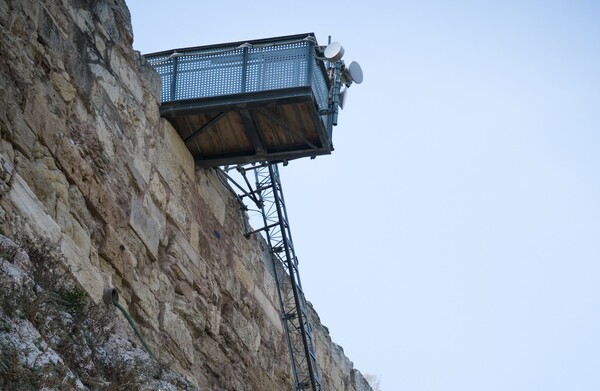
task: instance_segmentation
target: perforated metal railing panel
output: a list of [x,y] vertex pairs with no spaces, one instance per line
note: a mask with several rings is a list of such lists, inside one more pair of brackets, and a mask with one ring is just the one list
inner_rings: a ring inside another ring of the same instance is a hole
[[176,80],[176,84],[175,93],[171,100],[180,100],[194,98],[224,95],[242,92],[241,89],[243,61],[243,50],[238,49],[226,53],[210,54],[195,54],[179,57],[177,61]]
[[291,87],[305,86],[309,84],[308,65],[310,58],[308,50],[309,46],[307,42],[300,42],[275,46],[259,47],[253,47],[248,49],[248,76],[246,82],[246,91],[258,91],[279,89]]
[[213,97],[246,92],[256,92],[306,86],[310,85],[320,110],[327,108],[328,88],[323,71],[314,54],[314,43],[309,40],[297,40],[289,42],[263,43],[256,45],[248,44],[229,47],[225,46],[183,50],[174,53],[145,56],[160,75],[162,83],[161,98],[162,102],[199,98]]
[[313,73],[312,78],[312,89],[314,93],[319,109],[327,109],[328,105],[328,101],[329,89],[325,74],[320,67],[313,67],[312,70]]

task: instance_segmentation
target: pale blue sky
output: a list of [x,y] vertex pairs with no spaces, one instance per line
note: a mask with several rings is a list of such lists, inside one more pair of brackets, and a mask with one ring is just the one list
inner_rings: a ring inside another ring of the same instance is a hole
[[507,1],[409,2],[396,1],[344,2],[308,1],[182,1],[164,2],[129,0],[135,36],[134,47],[144,53],[175,48],[311,32],[325,45],[329,34],[346,47],[345,62],[357,60],[364,70],[365,82],[351,87],[347,104],[334,131],[335,153],[315,160],[295,161],[280,170],[304,289],[332,336],[361,371],[381,375],[383,391],[519,391],[600,390],[600,3],[592,1]]

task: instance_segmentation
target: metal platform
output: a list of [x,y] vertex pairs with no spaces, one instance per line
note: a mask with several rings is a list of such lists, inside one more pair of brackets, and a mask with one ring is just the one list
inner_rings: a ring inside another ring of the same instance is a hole
[[313,33],[267,39],[173,50],[144,56],[160,75],[162,84],[160,113],[175,127],[194,157],[198,167],[208,167],[259,162],[277,162],[332,153],[332,136],[333,119],[331,110],[330,85],[323,59],[317,57],[317,42]]

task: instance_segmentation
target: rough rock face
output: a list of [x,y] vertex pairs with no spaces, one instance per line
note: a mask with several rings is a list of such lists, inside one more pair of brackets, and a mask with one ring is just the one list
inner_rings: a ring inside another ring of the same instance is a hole
[[0,390],[109,390],[113,391],[146,390],[192,390],[197,388],[181,374],[169,369],[167,365],[151,356],[149,352],[135,346],[130,342],[124,326],[114,315],[115,309],[102,304],[95,304],[66,271],[61,254],[54,248],[28,232],[23,224],[19,222],[19,233],[24,249],[0,234],[0,362]]
[[[160,358],[201,390],[280,390],[293,389],[268,252],[260,237],[246,239],[243,235],[243,216],[236,200],[210,170],[196,170],[191,156],[170,123],[158,117],[160,78],[133,48],[129,12],[121,0],[0,0],[0,222],[7,237],[14,233],[16,220],[25,221],[33,232],[64,253],[64,262],[81,288],[99,304],[105,287],[114,285],[147,341]],[[325,390],[363,391],[370,388],[312,313]]]

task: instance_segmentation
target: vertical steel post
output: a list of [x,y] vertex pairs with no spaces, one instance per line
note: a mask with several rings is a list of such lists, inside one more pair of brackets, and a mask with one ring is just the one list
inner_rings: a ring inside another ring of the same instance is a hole
[[173,59],[173,71],[172,75],[171,92],[170,90],[171,97],[171,101],[177,100],[176,99],[177,83],[178,63],[178,56],[174,56]]
[[313,79],[314,75],[314,70],[316,58],[315,47],[315,43],[309,40],[309,44],[307,46],[307,66],[306,85],[312,86]]
[[248,56],[248,47],[244,45],[243,52],[242,75],[241,86],[241,91],[242,93],[246,92],[247,88],[247,76]]

